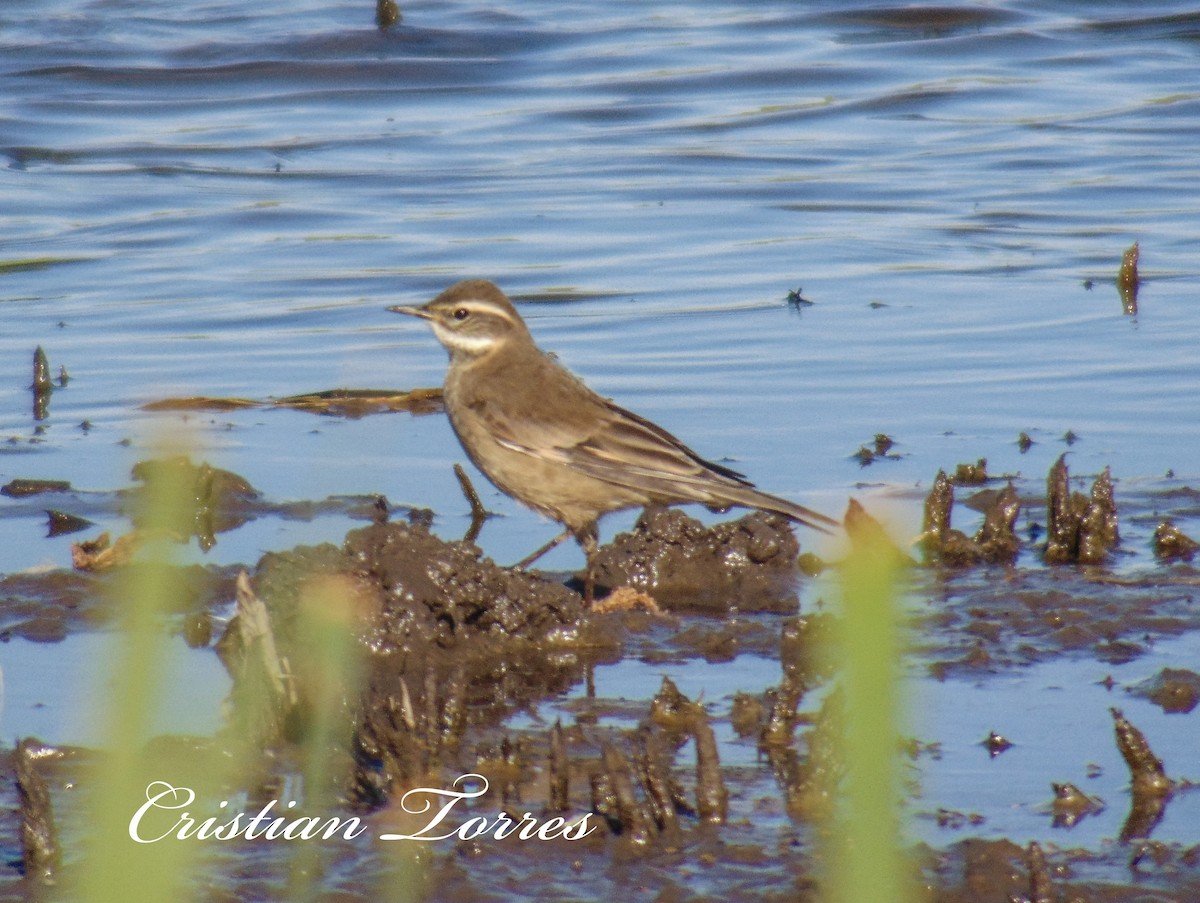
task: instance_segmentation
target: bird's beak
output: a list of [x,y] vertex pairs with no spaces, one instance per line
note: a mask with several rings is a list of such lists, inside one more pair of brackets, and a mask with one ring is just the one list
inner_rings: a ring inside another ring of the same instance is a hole
[[433,319],[433,315],[423,308],[419,308],[406,306],[394,306],[386,309],[390,312],[415,316],[424,319],[429,320]]

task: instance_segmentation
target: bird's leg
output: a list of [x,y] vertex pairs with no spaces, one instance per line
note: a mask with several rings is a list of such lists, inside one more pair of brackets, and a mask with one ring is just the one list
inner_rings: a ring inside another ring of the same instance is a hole
[[525,569],[534,562],[550,551],[555,548],[568,538],[574,535],[569,528],[539,548],[530,555],[518,562],[514,567],[518,569]]
[[598,527],[595,521],[577,530],[574,534],[585,554],[586,559],[584,579],[584,605],[590,609],[594,601],[594,590],[595,586],[593,562],[594,556],[598,548]]

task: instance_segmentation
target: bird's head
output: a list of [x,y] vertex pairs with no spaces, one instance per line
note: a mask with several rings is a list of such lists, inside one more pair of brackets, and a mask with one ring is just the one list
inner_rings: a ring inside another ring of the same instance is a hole
[[421,307],[396,306],[387,309],[392,312],[412,315],[428,321],[436,336],[453,358],[460,355],[475,357],[486,355],[508,341],[529,340],[528,331],[512,303],[494,283],[486,280],[467,280],[455,284]]

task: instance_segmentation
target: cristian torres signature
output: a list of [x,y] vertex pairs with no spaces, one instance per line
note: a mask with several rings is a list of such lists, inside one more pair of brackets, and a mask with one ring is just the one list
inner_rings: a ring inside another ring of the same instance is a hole
[[[296,810],[297,802],[269,801],[253,814],[230,810],[228,801],[223,799],[207,817],[192,808],[198,797],[193,789],[157,780],[146,787],[146,799],[131,817],[127,830],[131,840],[146,844],[172,840],[227,841],[236,840],[352,840],[367,831],[369,826],[358,817],[304,815]],[[526,812],[517,818],[504,811],[461,819],[460,803],[482,797],[488,790],[488,780],[482,775],[468,774],[458,777],[449,788],[418,787],[408,790],[400,799],[400,808],[407,814],[420,817],[410,821],[408,833],[377,833],[376,838],[384,841],[501,840],[511,837],[520,840],[581,840],[599,827],[590,823],[590,813],[571,818],[556,816],[543,819]]]

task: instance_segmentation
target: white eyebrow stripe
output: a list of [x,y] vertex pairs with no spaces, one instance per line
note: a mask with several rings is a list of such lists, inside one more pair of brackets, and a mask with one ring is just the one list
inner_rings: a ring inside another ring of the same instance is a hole
[[459,305],[469,307],[473,306],[476,312],[480,312],[503,319],[512,326],[516,322],[508,311],[492,302],[487,300],[472,297],[463,300]]

